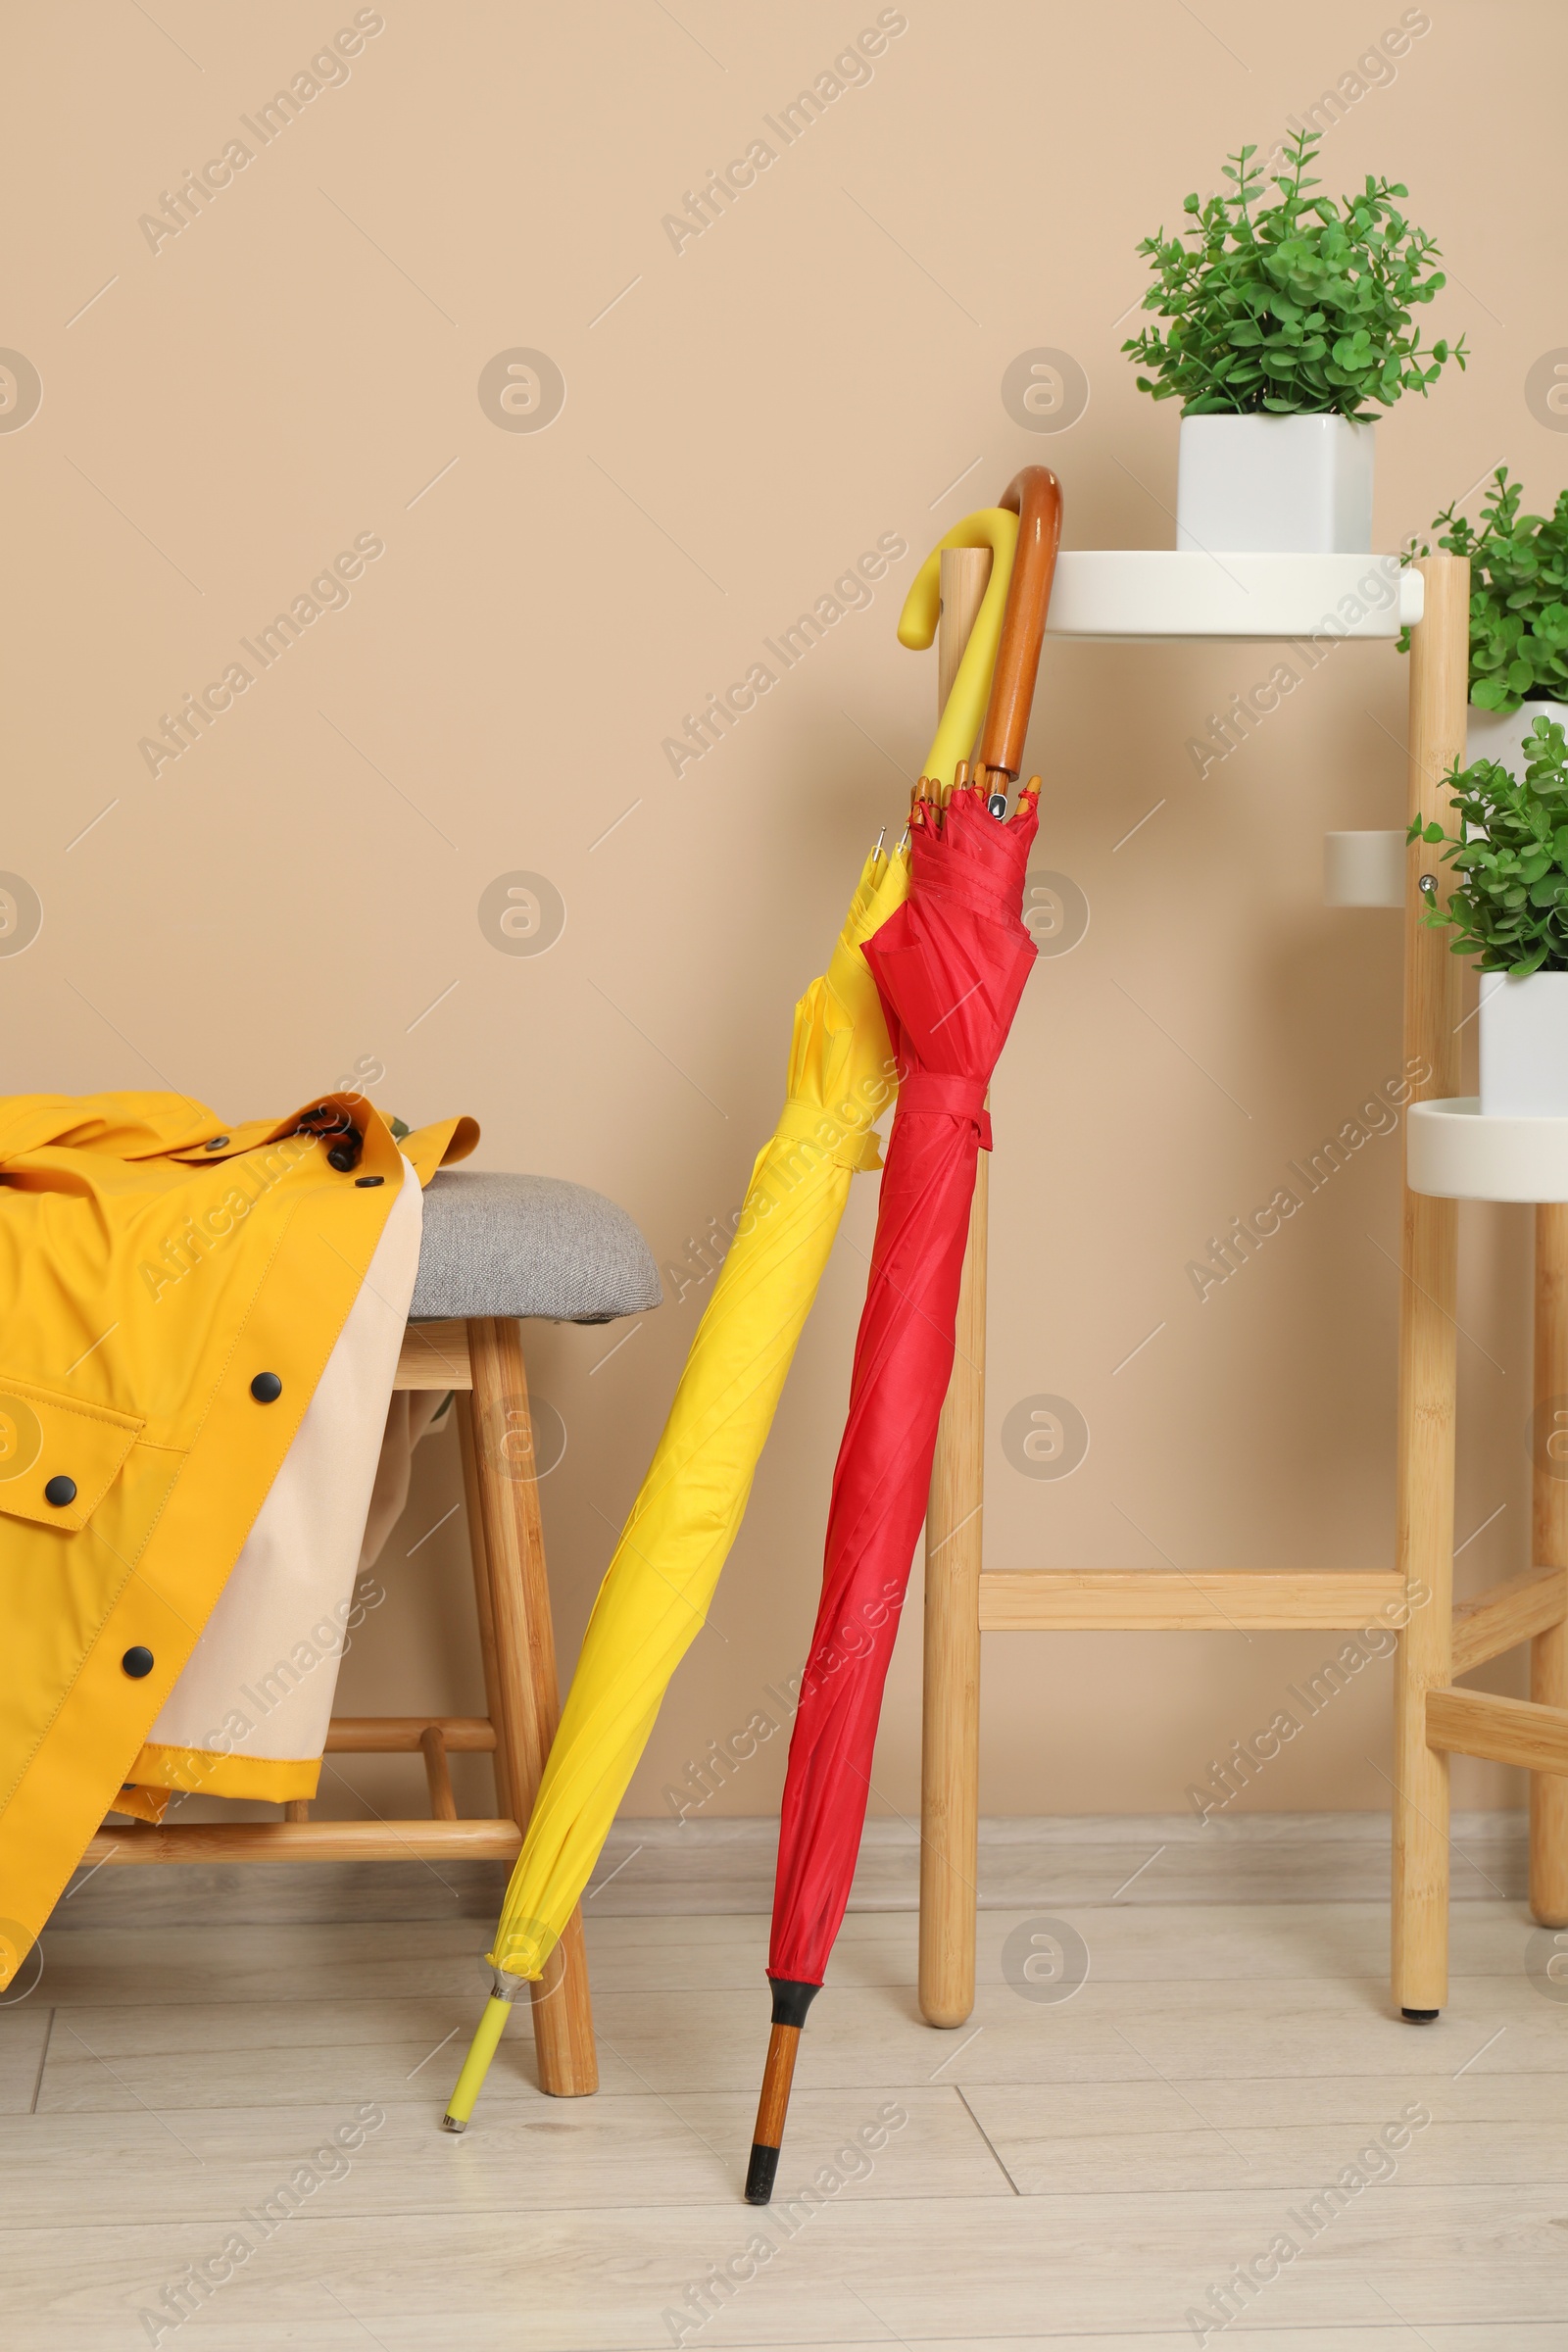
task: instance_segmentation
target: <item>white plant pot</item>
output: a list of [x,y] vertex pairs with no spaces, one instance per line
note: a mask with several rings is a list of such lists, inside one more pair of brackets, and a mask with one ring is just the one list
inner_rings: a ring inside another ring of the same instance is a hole
[[1502,763],[1517,780],[1522,780],[1526,765],[1521,747],[1542,715],[1568,729],[1568,705],[1545,701],[1527,701],[1512,712],[1499,712],[1469,706],[1467,713],[1466,764],[1483,760]]
[[1480,976],[1479,1037],[1481,1108],[1483,1116],[1568,1117],[1568,972],[1540,972],[1524,977],[1485,971]]
[[1177,547],[1186,551],[1300,554],[1365,553],[1371,551],[1375,426],[1335,416],[1200,416],[1181,418],[1177,493]]

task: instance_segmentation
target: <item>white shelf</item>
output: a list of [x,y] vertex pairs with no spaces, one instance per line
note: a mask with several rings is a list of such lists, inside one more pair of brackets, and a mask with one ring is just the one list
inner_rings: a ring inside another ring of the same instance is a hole
[[1438,1197],[1536,1203],[1568,1201],[1568,1117],[1483,1116],[1478,1098],[1450,1098],[1412,1104],[1408,1113],[1407,1177],[1411,1191]]
[[[1048,616],[1048,635],[1117,640],[1295,638],[1318,634],[1389,641],[1422,617],[1424,583],[1421,573],[1385,555],[1283,555],[1124,550],[1063,550],[1057,559]],[[1380,609],[1371,599],[1378,594],[1389,599]]]

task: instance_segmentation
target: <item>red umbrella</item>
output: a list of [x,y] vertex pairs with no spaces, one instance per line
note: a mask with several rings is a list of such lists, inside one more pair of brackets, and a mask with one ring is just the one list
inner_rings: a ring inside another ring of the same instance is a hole
[[[863,1825],[882,1693],[927,1496],[938,1423],[953,1365],[956,1317],[978,1151],[991,1148],[986,1093],[1037,950],[1020,917],[1025,870],[1037,827],[1037,778],[1008,819],[1004,786],[1017,772],[1059,525],[1059,491],[1045,468],[1027,468],[1003,503],[1023,509],[1019,564],[1035,583],[1016,612],[1010,605],[975,781],[931,800],[922,781],[911,816],[911,877],[907,901],[865,946],[903,1075],[883,1174],[871,1272],[855,1352],[849,1412],[831,1493],[821,1602],[802,1689],[784,1792],[768,1974],[773,1995],[773,2029],[745,2195],[754,2204],[770,2200],[798,2037],[847,1906]],[[1007,657],[1009,636],[1028,659],[1023,689]],[[1044,551],[1044,561],[1024,565],[1026,544]]]

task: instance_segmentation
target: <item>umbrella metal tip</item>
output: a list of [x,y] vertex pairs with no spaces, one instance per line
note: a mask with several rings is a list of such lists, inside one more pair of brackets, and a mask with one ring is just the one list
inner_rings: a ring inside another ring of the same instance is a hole
[[466,2121],[448,2113],[443,2116],[442,2123],[442,2128],[450,2132],[460,2133],[467,2130]]
[[753,2142],[745,2189],[745,2200],[752,2205],[770,2204],[780,2157],[780,2148],[760,2142]]

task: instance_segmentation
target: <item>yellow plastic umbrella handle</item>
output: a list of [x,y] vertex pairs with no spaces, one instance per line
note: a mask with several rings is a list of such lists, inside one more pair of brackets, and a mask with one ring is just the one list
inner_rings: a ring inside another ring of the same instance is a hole
[[482,2015],[443,2119],[444,2129],[459,2133],[466,2130],[484,2080],[511,2014],[513,1995],[496,1993],[491,1996]]
[[952,784],[958,760],[969,759],[984,716],[998,652],[1019,531],[1018,516],[1003,509],[987,509],[970,514],[949,531],[922,564],[900,613],[899,642],[912,650],[926,650],[934,641],[940,615],[940,557],[945,549],[990,547],[994,558],[984,598],[922,772],[944,783]]

